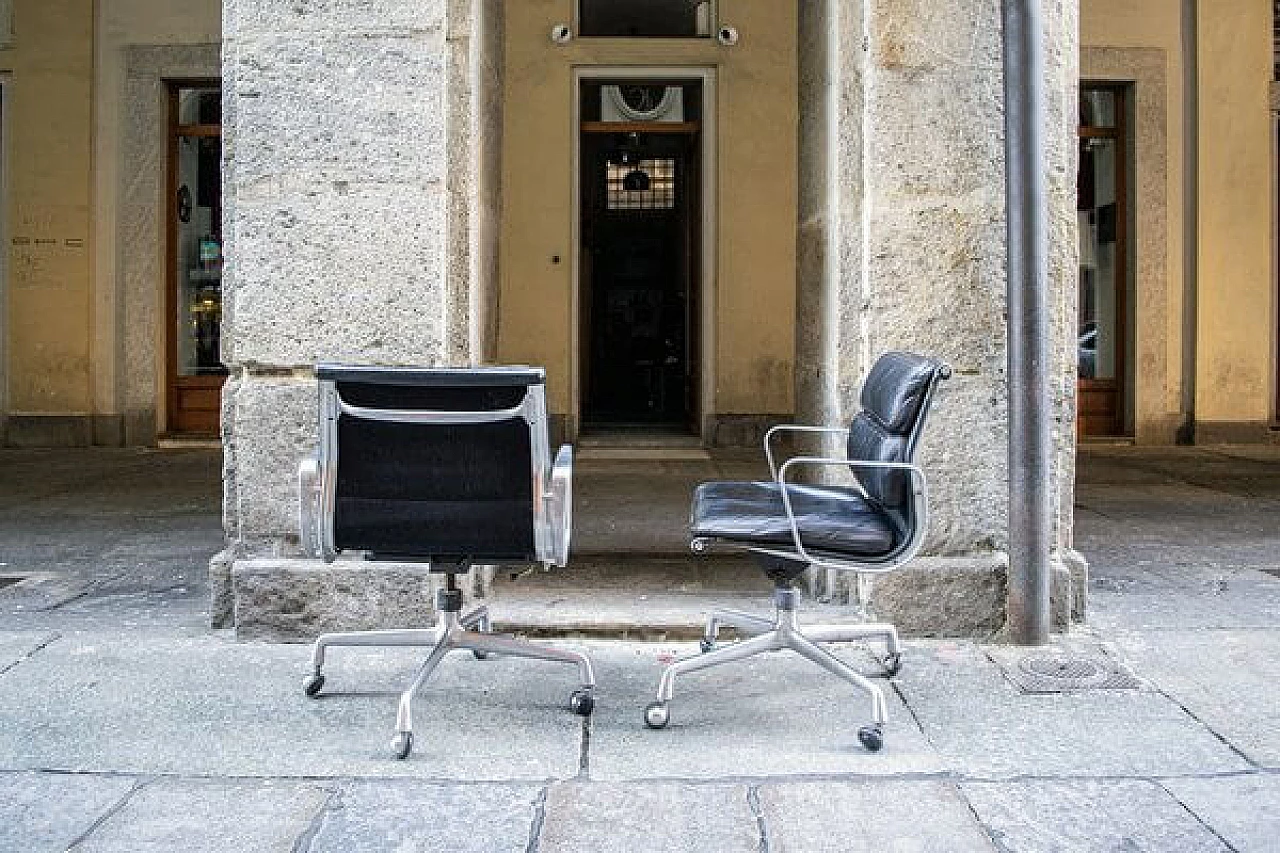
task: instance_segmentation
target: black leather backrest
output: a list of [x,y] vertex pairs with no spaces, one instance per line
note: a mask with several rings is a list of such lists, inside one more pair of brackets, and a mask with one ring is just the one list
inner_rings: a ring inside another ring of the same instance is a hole
[[[420,424],[378,421],[343,414],[339,417],[334,537],[338,549],[365,550],[383,558],[500,560],[527,561],[534,559],[531,441],[529,427],[522,417],[477,424]],[[541,384],[541,370],[528,375],[476,376],[458,371],[372,371],[337,373],[327,369],[344,403],[364,408],[439,411],[490,411],[519,407],[531,384]]]
[[[865,380],[860,395],[861,410],[851,422],[847,450],[849,459],[910,463],[926,412],[924,403],[943,367],[939,361],[911,353],[888,351],[877,360]],[[854,471],[867,494],[884,508],[904,520],[910,509],[910,478],[906,472],[868,469]]]

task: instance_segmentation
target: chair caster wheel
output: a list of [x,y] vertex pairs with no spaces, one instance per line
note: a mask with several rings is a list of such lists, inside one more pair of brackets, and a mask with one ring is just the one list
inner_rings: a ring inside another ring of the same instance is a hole
[[392,742],[392,753],[395,758],[401,760],[406,759],[411,752],[413,744],[413,737],[411,732],[398,732]]
[[898,675],[901,669],[901,653],[891,653],[882,659],[882,664],[888,676],[891,677]]
[[700,641],[700,647],[701,653],[705,654],[713,651],[716,647],[716,640],[704,637]]
[[661,702],[654,702],[647,706],[644,712],[644,717],[645,725],[651,729],[661,729],[666,727],[669,721],[669,712],[667,703]]
[[862,745],[870,752],[877,752],[882,749],[884,740],[881,726],[877,725],[869,725],[860,729],[858,733],[858,737]]
[[477,650],[472,650],[472,654],[476,660],[487,660],[489,656],[488,652]]
[[325,677],[320,674],[314,674],[305,678],[303,689],[306,696],[313,698],[319,694],[325,681]]
[[581,688],[573,692],[570,697],[569,706],[572,712],[580,716],[586,717],[590,715],[594,708],[594,699],[592,691],[586,688]]

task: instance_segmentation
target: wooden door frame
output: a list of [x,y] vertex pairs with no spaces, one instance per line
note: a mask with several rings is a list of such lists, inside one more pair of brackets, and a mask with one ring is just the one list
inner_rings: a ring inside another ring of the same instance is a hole
[[[222,80],[215,78],[166,79],[167,116],[166,127],[166,191],[162,213],[165,224],[165,257],[163,332],[165,344],[164,405],[165,419],[160,435],[185,435],[176,430],[178,415],[178,377],[176,320],[178,307],[177,300],[177,223],[173,208],[178,190],[178,143],[182,137],[222,137],[222,125],[180,125],[178,121],[178,98],[180,90],[198,88],[222,88]],[[225,376],[217,376],[218,386],[225,381]]]
[[1106,90],[1114,93],[1116,119],[1114,128],[1077,127],[1078,139],[1113,139],[1116,145],[1116,270],[1120,280],[1115,283],[1115,330],[1116,336],[1114,380],[1077,379],[1078,395],[1086,390],[1114,391],[1116,395],[1116,414],[1111,435],[1122,436],[1131,434],[1128,424],[1128,403],[1134,391],[1128,375],[1128,356],[1132,335],[1129,320],[1128,294],[1131,278],[1129,263],[1129,218],[1130,214],[1128,109],[1131,87],[1125,83],[1082,81],[1080,89]]
[[[698,224],[700,263],[696,296],[699,307],[699,328],[688,332],[696,335],[700,352],[697,370],[699,385],[697,396],[699,401],[697,431],[705,445],[710,439],[706,427],[714,415],[715,361],[715,304],[717,259],[716,104],[716,68],[703,66],[575,66],[572,78],[572,194],[570,262],[571,266],[570,407],[567,440],[576,440],[581,431],[583,402],[582,367],[582,271],[581,267],[582,165],[581,139],[583,127],[581,89],[586,81],[638,79],[658,83],[700,82],[702,103],[699,154],[701,218]],[[646,132],[655,130],[654,126],[646,126]]]

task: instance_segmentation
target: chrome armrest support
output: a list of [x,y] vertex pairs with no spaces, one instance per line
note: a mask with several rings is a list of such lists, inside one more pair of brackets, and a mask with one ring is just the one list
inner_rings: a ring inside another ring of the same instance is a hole
[[788,518],[797,554],[811,565],[827,568],[850,570],[850,566],[817,557],[809,553],[804,547],[787,487],[796,483],[787,479],[787,474],[793,467],[806,466],[847,466],[857,469],[899,470],[909,472],[912,483],[912,502],[916,520],[910,541],[891,565],[873,568],[860,566],[857,571],[870,572],[888,571],[912,559],[922,543],[924,532],[927,526],[927,499],[925,474],[919,466],[910,463],[816,457],[793,457],[781,466],[775,479],[779,486],[784,508]]
[[848,428],[827,427],[792,424],[780,424],[771,428],[766,432],[763,442],[766,459],[773,479],[777,481],[778,471],[773,454],[772,445],[772,440],[775,434],[782,432],[797,432],[813,434],[836,434],[848,437]]
[[572,447],[564,444],[559,450],[552,467],[547,490],[544,496],[547,507],[547,517],[550,527],[552,550],[552,561],[558,568],[567,565],[570,544],[572,521]]
[[298,472],[299,513],[298,518],[301,546],[306,556],[321,557],[323,536],[320,527],[322,520],[321,502],[322,498],[322,471],[318,451],[300,461]]

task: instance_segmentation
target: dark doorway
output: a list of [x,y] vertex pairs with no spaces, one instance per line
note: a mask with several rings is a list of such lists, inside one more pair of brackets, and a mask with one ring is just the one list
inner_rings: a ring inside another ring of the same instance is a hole
[[[699,122],[687,120],[688,107],[696,105],[696,92],[681,96],[679,120],[598,121],[585,109],[581,140],[581,273],[582,413],[584,428],[640,427],[696,433],[698,376],[697,307],[699,194]],[[596,103],[614,89],[602,84],[585,84],[584,100]],[[665,88],[693,89],[691,85],[664,83],[648,86],[655,104]]]

